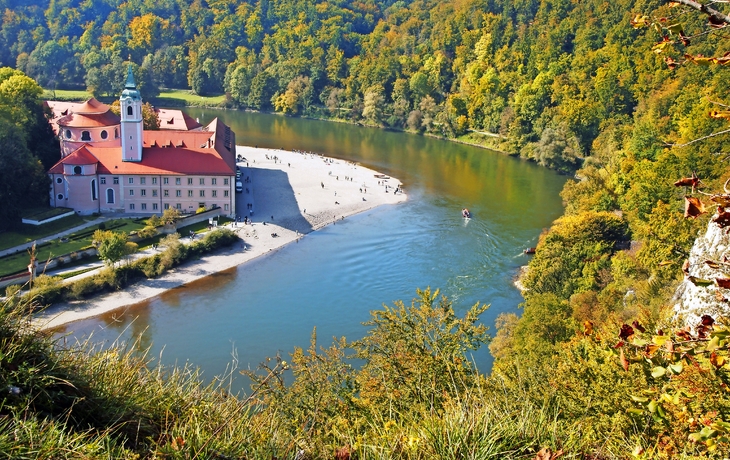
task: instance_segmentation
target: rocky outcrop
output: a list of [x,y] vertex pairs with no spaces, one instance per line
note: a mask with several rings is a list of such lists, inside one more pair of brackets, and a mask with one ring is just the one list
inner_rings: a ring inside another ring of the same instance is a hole
[[[697,325],[702,315],[707,314],[716,318],[721,315],[730,315],[730,305],[726,299],[730,296],[730,290],[718,287],[714,281],[718,278],[730,277],[730,263],[722,263],[726,260],[730,261],[730,233],[727,229],[721,228],[715,223],[710,221],[706,232],[697,238],[690,252],[688,274],[678,288],[674,298],[675,303],[674,308],[676,315],[688,325]],[[704,285],[703,280],[713,281],[711,285]],[[707,263],[707,261],[715,262],[719,264]],[[694,283],[690,277],[696,278]]]

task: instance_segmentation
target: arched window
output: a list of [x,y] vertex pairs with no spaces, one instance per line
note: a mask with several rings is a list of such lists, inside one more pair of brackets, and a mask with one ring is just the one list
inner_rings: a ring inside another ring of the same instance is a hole
[[107,131],[106,130],[102,130],[100,134],[102,140],[103,138],[103,140],[107,139],[108,135]]
[[81,140],[84,141],[91,141],[91,137],[89,131],[82,131]]
[[91,192],[92,200],[94,201],[98,200],[97,188],[96,179],[93,179],[91,182]]
[[128,106],[127,109],[127,114],[128,116],[132,116],[133,114],[133,108],[132,106]]
[[116,127],[114,130],[114,135],[115,139],[119,138],[119,135],[118,130]]
[[107,189],[106,192],[106,201],[108,204],[112,204],[115,202],[114,199],[114,190],[112,189]]
[[82,167],[80,166],[74,166],[73,171],[74,175],[78,175],[82,174]]

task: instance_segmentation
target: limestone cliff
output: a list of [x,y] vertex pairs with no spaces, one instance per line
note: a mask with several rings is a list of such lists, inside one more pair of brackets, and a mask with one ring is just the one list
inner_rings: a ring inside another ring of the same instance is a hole
[[[730,261],[730,233],[727,228],[721,228],[715,223],[710,221],[706,232],[697,238],[690,252],[688,274],[677,289],[674,299],[674,308],[678,317],[682,319],[689,325],[696,325],[702,315],[708,314],[714,317],[730,314],[730,305],[725,299],[730,296],[729,290],[719,288],[714,282],[715,278],[730,277],[730,264],[721,263],[726,260]],[[699,286],[690,281],[690,275],[698,279],[714,281],[712,285],[706,286]],[[705,261],[712,261],[720,263],[719,268],[712,268],[713,263],[709,265]]]

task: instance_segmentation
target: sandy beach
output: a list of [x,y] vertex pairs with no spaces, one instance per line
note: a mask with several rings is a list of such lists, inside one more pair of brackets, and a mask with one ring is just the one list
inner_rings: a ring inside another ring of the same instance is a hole
[[229,225],[244,240],[242,244],[178,267],[158,278],[140,282],[122,291],[100,296],[84,301],[55,305],[33,319],[38,328],[50,328],[131,306],[159,295],[166,291],[236,266],[279,249],[313,231],[353,215],[382,205],[399,203],[408,199],[402,191],[394,193],[401,183],[395,178],[375,177],[381,173],[347,161],[324,157],[314,153],[288,151],[237,146],[237,153],[246,159],[240,165],[244,191],[237,194],[237,211],[242,220],[248,214],[253,224],[245,225],[241,223]]

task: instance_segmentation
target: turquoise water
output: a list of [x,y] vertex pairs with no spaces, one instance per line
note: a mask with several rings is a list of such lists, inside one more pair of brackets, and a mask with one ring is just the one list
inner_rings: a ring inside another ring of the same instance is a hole
[[[279,353],[287,359],[295,346],[307,348],[313,328],[317,327],[318,343],[329,346],[332,337],[362,338],[370,311],[400,299],[410,303],[417,288],[437,288],[454,302],[455,309],[461,314],[478,301],[492,305],[482,318],[491,328],[498,313],[516,310],[522,298],[512,282],[520,266],[528,262],[521,250],[536,244],[539,233],[563,212],[559,193],[566,179],[549,170],[498,153],[421,136],[326,122],[241,112],[188,109],[188,113],[205,124],[217,115],[236,131],[238,144],[290,149],[301,149],[359,162],[401,180],[410,199],[406,203],[378,208],[309,234],[299,242],[248,264],[171,292],[128,310],[70,324],[59,331],[81,339],[93,332],[94,340],[110,343],[117,339],[128,341],[142,333],[141,346],[150,346],[153,357],[162,352],[163,363],[189,362],[201,367],[208,378],[223,372],[235,355],[241,367],[256,367],[258,363]],[[486,346],[473,355],[478,366],[486,371],[492,363]],[[473,218],[466,222],[459,213],[464,206],[470,208]]]

